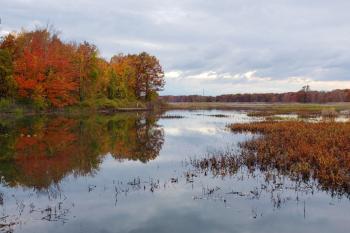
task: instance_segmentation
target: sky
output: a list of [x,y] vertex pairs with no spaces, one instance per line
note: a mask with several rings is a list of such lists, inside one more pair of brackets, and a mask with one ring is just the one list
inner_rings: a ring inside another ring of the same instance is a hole
[[160,61],[165,73],[166,85],[161,95],[180,95],[197,94],[214,95],[234,93],[252,93],[297,91],[307,84],[314,90],[326,90],[350,88],[350,0],[178,0],[174,1],[166,0],[66,0],[53,1],[47,0],[0,0],[0,36],[23,28],[28,30],[53,24],[55,29],[61,32],[61,37],[67,41],[88,41],[96,44],[102,57],[108,60],[115,54],[124,53],[138,53],[144,51],[156,56]]

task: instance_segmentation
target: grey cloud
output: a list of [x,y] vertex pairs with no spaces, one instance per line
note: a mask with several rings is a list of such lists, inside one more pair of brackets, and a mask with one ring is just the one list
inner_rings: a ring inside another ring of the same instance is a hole
[[[53,23],[66,40],[86,40],[97,44],[103,56],[108,58],[117,53],[133,53],[145,50],[157,56],[163,65],[166,72],[179,71],[187,75],[194,75],[211,71],[219,73],[239,74],[255,70],[260,77],[270,77],[274,80],[284,80],[295,76],[308,77],[317,81],[342,81],[350,80],[350,16],[348,12],[350,0],[311,0],[307,1],[279,0],[264,1],[256,0],[186,0],[172,1],[168,0],[122,1],[103,0],[97,1],[86,1],[2,0],[0,11],[3,30],[18,30],[22,27],[31,27],[38,22],[42,25]],[[166,89],[168,93],[181,92],[173,87],[167,84]],[[216,85],[226,85],[225,80],[218,79]],[[199,80],[197,85],[213,85]]]

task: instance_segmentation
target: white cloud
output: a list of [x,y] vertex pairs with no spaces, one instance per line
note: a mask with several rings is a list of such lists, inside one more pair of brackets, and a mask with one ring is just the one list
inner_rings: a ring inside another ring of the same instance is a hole
[[295,76],[297,77],[288,77],[287,80],[289,83],[296,83],[302,85],[303,85],[313,82],[313,80],[308,77],[302,77],[304,76],[299,77]]
[[257,71],[248,71],[244,73],[233,74],[227,73],[223,73],[221,74],[214,71],[208,71],[201,73],[197,74],[185,75],[187,74],[180,71],[170,71],[165,74],[166,79],[167,78],[179,78],[184,79],[211,80],[218,80],[216,81],[224,80],[228,80],[255,81],[268,81],[273,79],[270,77],[261,77],[257,75]]
[[208,71],[210,72],[206,72],[198,74],[186,76],[187,79],[207,79],[205,80],[210,79],[217,79],[218,77],[217,73],[213,71]]
[[256,75],[257,70],[256,72],[255,70],[253,71],[249,71],[244,74],[243,73],[243,77],[249,81],[269,81],[273,78],[267,77],[260,77]]
[[278,92],[298,91],[305,85],[310,85],[313,90],[328,90],[350,88],[350,80],[317,80],[304,76],[294,76],[281,79],[273,79],[270,77],[265,77],[257,75],[257,71],[247,71],[247,72],[235,74],[226,74],[228,73],[220,74],[211,72],[207,72],[196,75],[192,75],[191,79],[183,74],[176,76],[176,78],[167,79],[168,85],[171,85],[175,91],[168,93],[176,95],[187,94],[202,94],[204,89],[206,94],[211,95],[238,93],[249,93]]
[[182,72],[180,71],[169,71],[171,72],[166,72],[165,74],[165,78],[179,78],[182,74]]

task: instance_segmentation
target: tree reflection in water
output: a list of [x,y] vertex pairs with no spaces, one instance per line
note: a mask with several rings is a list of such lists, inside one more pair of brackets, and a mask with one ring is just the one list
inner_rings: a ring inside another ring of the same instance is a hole
[[92,174],[97,171],[104,157],[109,153],[117,160],[137,160],[144,162],[155,159],[159,154],[164,141],[164,134],[162,129],[156,125],[157,117],[146,114],[119,114],[112,116],[97,116],[82,118],[69,118],[61,116],[49,117],[30,117],[15,121],[1,121],[0,126],[0,174],[2,178],[1,182],[6,185],[12,187],[20,186],[43,191],[57,186],[62,179],[69,175],[79,176]]
[[[104,159],[109,155],[116,160],[131,160],[145,163],[156,158],[159,154],[164,142],[164,133],[162,128],[157,125],[158,116],[132,113],[109,116],[69,117],[58,116],[52,117],[30,117],[15,121],[8,120],[0,122],[0,173],[2,186],[8,186],[11,191],[5,190],[4,195],[0,192],[0,211],[0,224],[0,232],[11,232],[20,224],[35,220],[64,223],[68,221],[74,225],[78,221],[72,221],[76,215],[81,220],[80,214],[88,207],[99,205],[104,210],[111,207],[113,212],[115,206],[133,209],[137,209],[142,204],[151,202],[150,197],[155,199],[172,198],[178,195],[181,201],[204,200],[213,200],[221,207],[231,208],[234,212],[238,207],[251,209],[251,217],[258,218],[267,212],[266,205],[271,203],[274,211],[286,206],[286,203],[295,202],[304,209],[304,217],[307,213],[307,198],[324,190],[337,197],[348,196],[348,189],[338,192],[331,187],[327,189],[314,179],[300,179],[287,171],[271,166],[264,166],[260,163],[251,163],[238,153],[236,146],[230,151],[216,151],[188,162],[188,157],[166,163],[155,169],[153,162],[144,170],[138,166],[129,168],[137,173],[129,172],[110,173],[113,168],[104,174]],[[191,141],[187,135],[193,136],[191,131],[188,135],[185,130],[175,139],[168,135],[167,141],[176,146],[169,151],[176,154],[179,147],[197,141]],[[100,169],[98,180],[85,182],[85,178],[76,188],[76,182],[61,182],[65,177],[94,175]],[[182,116],[162,116],[167,122],[173,119],[182,119]],[[101,212],[96,209],[88,219],[92,219]],[[195,135],[196,139],[213,138],[206,136]],[[164,204],[173,203],[175,209],[178,203],[171,200]],[[103,216],[111,217],[113,213],[103,213]],[[22,193],[18,191],[18,187],[27,189]],[[167,144],[162,152],[167,152]],[[118,209],[125,215],[123,208]],[[166,195],[157,195],[164,191]],[[172,192],[177,195],[167,195]],[[108,180],[103,176],[109,175]],[[238,213],[245,217],[244,213]],[[127,165],[125,170],[129,170]]]
[[[85,117],[43,116],[39,117],[27,117],[17,120],[1,120],[0,125],[0,176],[2,185],[13,188],[27,188],[29,193],[26,201],[11,195],[15,200],[16,209],[17,213],[3,213],[0,219],[0,232],[12,232],[15,225],[20,224],[24,221],[22,217],[24,212],[44,221],[49,221],[65,223],[69,218],[70,209],[75,205],[69,201],[60,188],[60,181],[70,175],[77,176],[93,175],[98,169],[104,158],[109,154],[117,160],[133,160],[145,163],[157,157],[164,142],[164,132],[156,123],[158,119],[156,116],[144,113],[138,114],[129,114],[125,113],[116,115],[100,115]],[[49,202],[42,206],[35,206],[30,200],[34,195],[43,195],[48,197]],[[0,206],[4,204],[4,195],[0,191]]]

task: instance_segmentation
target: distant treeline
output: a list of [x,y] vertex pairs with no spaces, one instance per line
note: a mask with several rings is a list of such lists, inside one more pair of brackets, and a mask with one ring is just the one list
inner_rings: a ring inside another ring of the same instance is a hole
[[326,92],[324,91],[312,91],[307,87],[297,92],[277,93],[264,93],[242,94],[228,94],[216,96],[203,96],[197,95],[177,96],[173,96],[169,95],[159,97],[163,100],[169,102],[269,102],[267,103],[279,102],[292,103],[290,102],[311,103],[316,103],[339,102],[350,102],[350,89],[336,90]]
[[157,58],[146,53],[126,55],[120,54],[114,56],[108,61],[101,57],[96,46],[87,42],[78,43],[74,42],[63,42],[56,33],[46,28],[32,31],[22,31],[18,33],[12,33],[0,38],[0,101],[2,105],[8,102],[30,106],[41,109],[62,107],[80,104],[109,103],[109,104],[122,101],[129,102],[147,102],[158,98],[157,92],[164,87],[164,74],[161,66]]

